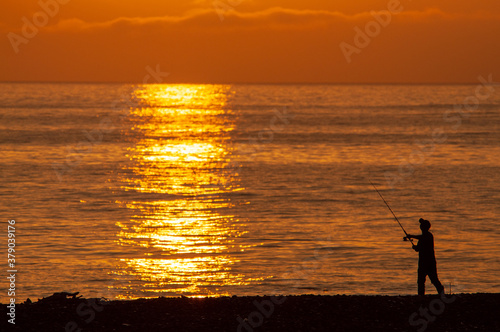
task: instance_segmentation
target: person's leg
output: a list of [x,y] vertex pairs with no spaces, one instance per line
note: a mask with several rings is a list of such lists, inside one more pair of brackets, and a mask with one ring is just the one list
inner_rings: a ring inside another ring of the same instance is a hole
[[418,270],[418,281],[417,279],[418,287],[418,295],[425,295],[425,282],[427,273],[425,269],[421,267],[419,267]]
[[444,288],[438,279],[437,270],[436,266],[434,266],[429,272],[428,274],[430,279],[432,283],[436,288],[437,292],[440,294],[444,292]]

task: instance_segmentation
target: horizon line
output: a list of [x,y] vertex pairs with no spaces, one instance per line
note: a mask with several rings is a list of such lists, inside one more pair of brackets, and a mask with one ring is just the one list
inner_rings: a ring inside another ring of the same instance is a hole
[[469,82],[187,82],[183,81],[175,82],[169,82],[147,83],[132,81],[0,81],[0,84],[127,84],[150,85],[164,84],[179,85],[473,85],[477,84],[477,81]]

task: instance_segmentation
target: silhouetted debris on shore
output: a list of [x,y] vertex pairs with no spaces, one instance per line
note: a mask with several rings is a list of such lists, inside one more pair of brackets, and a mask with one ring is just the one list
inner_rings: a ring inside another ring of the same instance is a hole
[[318,296],[314,295],[263,297],[177,298],[168,298],[144,299],[125,301],[107,301],[100,299],[88,299],[77,297],[78,293],[66,293],[62,292],[34,302],[29,301],[15,306],[15,325],[7,323],[9,309],[5,304],[1,305],[2,314],[1,331],[140,331],[237,331],[241,332],[262,331],[404,331],[500,331],[500,294],[463,294],[439,296],[433,295],[424,297],[410,296]]

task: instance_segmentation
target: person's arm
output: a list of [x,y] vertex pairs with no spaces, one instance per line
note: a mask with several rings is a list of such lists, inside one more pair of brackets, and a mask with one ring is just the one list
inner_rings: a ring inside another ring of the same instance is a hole
[[[422,237],[422,235],[416,235],[406,234],[408,235],[403,238],[405,241],[414,238],[420,240]],[[412,248],[417,252],[419,252],[420,249],[418,244],[416,245],[412,245]]]
[[411,239],[409,238],[419,239],[419,241],[422,237],[422,235],[413,235],[409,234],[408,233],[407,238]]
[[415,235],[407,234],[407,236],[403,237],[403,240],[406,241],[413,238],[416,239],[420,240],[422,237],[422,235]]

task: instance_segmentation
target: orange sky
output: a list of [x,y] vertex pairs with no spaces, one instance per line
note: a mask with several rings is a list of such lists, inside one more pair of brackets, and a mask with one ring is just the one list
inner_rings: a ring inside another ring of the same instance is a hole
[[[45,13],[38,0],[3,0],[0,16],[0,32],[4,36],[0,41],[0,81],[66,81],[141,82],[148,73],[145,67],[158,68],[171,74],[163,78],[166,83],[296,82],[377,83],[475,82],[478,75],[492,74],[497,82],[500,75],[500,0],[459,1],[455,0],[262,0],[217,0],[219,11],[214,8],[214,0],[171,1],[163,0],[40,0],[48,5]],[[385,11],[388,24],[380,25],[370,13]],[[38,22],[37,32],[27,27]],[[388,6],[395,12],[387,12]]]

